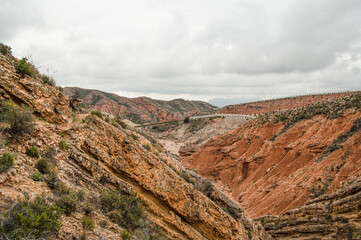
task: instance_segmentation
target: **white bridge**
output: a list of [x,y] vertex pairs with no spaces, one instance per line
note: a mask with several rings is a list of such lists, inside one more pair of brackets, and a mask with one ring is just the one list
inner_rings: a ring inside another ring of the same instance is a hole
[[249,119],[253,119],[257,117],[250,115],[231,114],[209,114],[211,115],[194,116],[190,117],[191,120],[195,119],[206,118],[222,117],[227,118],[236,118]]

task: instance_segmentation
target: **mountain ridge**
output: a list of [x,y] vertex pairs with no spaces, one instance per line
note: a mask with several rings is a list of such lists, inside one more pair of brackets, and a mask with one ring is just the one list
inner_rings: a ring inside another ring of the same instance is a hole
[[169,101],[152,99],[148,97],[142,97],[130,98],[119,96],[113,93],[108,93],[98,90],[85,89],[74,87],[64,87],[64,93],[70,97],[75,97],[90,107],[112,116],[117,116],[124,119],[128,119],[138,124],[145,123],[163,122],[168,121],[181,120],[188,116],[205,112],[212,112],[218,109],[214,106],[202,101],[195,101],[180,99],[176,99]]

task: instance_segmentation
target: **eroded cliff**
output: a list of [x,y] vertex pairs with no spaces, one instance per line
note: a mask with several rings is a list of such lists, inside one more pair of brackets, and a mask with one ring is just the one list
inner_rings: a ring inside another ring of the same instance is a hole
[[325,193],[329,193],[340,188],[345,181],[351,180],[361,173],[361,163],[359,157],[361,154],[360,109],[361,93],[357,92],[343,97],[332,99],[306,107],[260,115],[258,119],[228,133],[213,139],[201,146],[200,150],[189,157],[184,158],[183,163],[189,168],[198,170],[202,175],[210,178],[222,186],[228,188],[233,199],[239,203],[251,217],[255,217],[267,214],[278,214],[302,206],[309,200]]

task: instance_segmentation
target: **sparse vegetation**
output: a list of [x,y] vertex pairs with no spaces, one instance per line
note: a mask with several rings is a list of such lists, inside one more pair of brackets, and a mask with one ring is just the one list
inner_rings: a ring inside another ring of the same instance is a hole
[[26,149],[26,153],[28,156],[38,158],[39,156],[39,152],[36,146],[30,146],[32,147],[27,147]]
[[[143,201],[134,195],[128,195],[123,192],[118,190],[119,191],[105,191],[102,193],[100,198],[101,202],[101,207],[107,217],[113,222],[117,224],[126,230],[125,232],[121,234],[122,239],[129,239],[126,237],[130,237],[134,234],[140,239],[148,239],[159,240],[163,239],[164,235],[161,229],[157,227],[146,218],[143,207]],[[146,235],[146,238],[141,237]]]
[[38,172],[34,172],[30,177],[32,180],[37,181],[44,181],[44,175]]
[[7,132],[15,138],[23,134],[28,133],[32,133],[34,129],[35,121],[34,117],[33,117],[32,113],[28,107],[20,107],[16,106],[13,102],[5,101],[1,103],[0,112],[0,121],[5,123],[9,126],[5,128]]
[[92,110],[94,111],[91,111],[91,114],[96,116],[102,119],[103,119],[103,117],[102,113],[96,110]]
[[69,215],[77,209],[77,203],[78,199],[76,195],[71,193],[70,194],[66,194],[62,196],[57,199],[56,204],[59,208],[63,210],[63,212],[67,215]]
[[25,57],[21,58],[23,59],[18,60],[15,67],[17,72],[23,76],[27,75],[31,76],[33,73],[33,68],[31,64],[29,63],[27,58]]
[[57,206],[48,204],[43,196],[39,196],[30,202],[29,197],[25,197],[25,199],[18,198],[18,203],[6,214],[4,219],[1,225],[1,231],[10,239],[49,239],[53,235],[60,229],[61,225],[61,210]]
[[0,43],[0,52],[4,55],[6,56],[11,54],[11,47],[6,45],[2,43]]
[[64,139],[59,142],[59,147],[64,150],[68,149],[68,145],[66,141],[66,139],[65,141]]
[[107,191],[102,193],[101,198],[101,204],[102,208],[110,218],[114,222],[118,224],[119,226],[124,227],[131,230],[134,230],[141,225],[141,220],[145,218],[142,207],[143,203],[140,199],[135,196],[129,196],[120,191]]
[[95,226],[94,223],[93,219],[89,216],[83,216],[81,222],[83,230],[83,233],[82,240],[86,240],[87,239],[86,235],[87,237],[87,231],[89,231],[93,230]]
[[357,92],[343,97],[328,100],[305,106],[294,109],[282,110],[261,114],[259,117],[260,123],[263,124],[267,122],[277,123],[278,122],[282,122],[286,125],[277,136],[281,135],[300,121],[313,118],[313,117],[318,115],[322,115],[331,119],[339,118],[343,113],[350,108],[361,109],[361,93]]
[[45,158],[42,158],[38,160],[35,166],[38,170],[39,172],[43,174],[47,174],[51,173],[51,170],[52,172],[54,166],[53,165],[53,164],[49,162],[49,160]]
[[125,229],[121,232],[121,236],[122,240],[131,240],[133,236],[130,232]]
[[344,143],[353,135],[361,130],[361,118],[358,118],[358,119],[354,121],[350,129],[345,133],[338,136],[328,147],[316,161],[316,162],[320,162],[321,161],[333,152],[338,149],[342,147],[343,143]]
[[55,171],[53,170],[52,170],[47,174],[46,174],[45,178],[45,182],[48,184],[49,188],[53,189],[57,189],[56,188],[59,183],[59,179]]
[[1,159],[0,157],[0,174],[4,172],[6,172],[14,166],[14,163],[15,157],[11,154],[7,152],[5,152],[2,155]]
[[56,83],[53,77],[43,74],[41,75],[41,79],[42,79],[44,84],[47,84],[51,86],[55,86],[56,84]]

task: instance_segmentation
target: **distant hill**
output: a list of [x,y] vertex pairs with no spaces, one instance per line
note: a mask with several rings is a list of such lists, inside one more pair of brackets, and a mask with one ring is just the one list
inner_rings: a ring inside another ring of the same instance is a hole
[[130,98],[119,96],[115,94],[104,92],[97,90],[84,89],[75,87],[64,87],[64,93],[70,97],[76,95],[78,99],[90,107],[98,110],[104,113],[130,120],[136,123],[146,123],[166,121],[176,120],[180,120],[187,116],[204,112],[210,112],[216,110],[216,107],[208,103],[201,101],[190,101],[182,99],[177,99],[169,101],[157,100],[146,97]]
[[217,111],[218,113],[229,114],[244,114],[249,115],[263,113],[285,109],[289,109],[307,106],[314,103],[321,102],[326,100],[344,96],[349,95],[356,92],[344,92],[340,93],[335,93],[319,94],[309,95],[290,97],[275,99],[261,101],[257,101],[240,104],[226,106],[222,108]]

